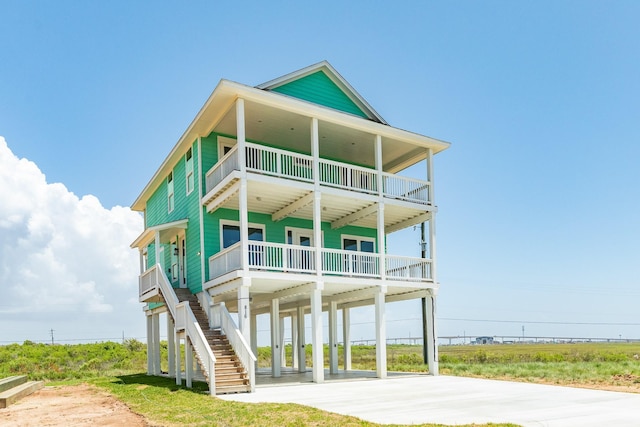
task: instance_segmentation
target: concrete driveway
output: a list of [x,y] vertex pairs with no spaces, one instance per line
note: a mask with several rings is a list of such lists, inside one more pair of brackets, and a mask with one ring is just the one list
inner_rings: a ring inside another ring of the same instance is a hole
[[326,382],[322,384],[274,385],[258,387],[255,393],[220,396],[227,401],[297,403],[378,423],[412,424],[429,423],[456,424],[498,422],[509,422],[525,426],[599,426],[640,426],[640,394],[613,392],[534,384],[445,376],[412,376],[397,378]]

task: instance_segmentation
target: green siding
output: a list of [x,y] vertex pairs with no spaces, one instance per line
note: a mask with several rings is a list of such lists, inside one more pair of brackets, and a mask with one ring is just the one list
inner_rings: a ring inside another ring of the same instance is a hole
[[367,114],[358,107],[328,76],[322,70],[275,88],[272,91],[338,110],[365,118],[369,118]]
[[[174,210],[169,213],[167,198],[167,182],[165,178],[147,202],[145,214],[145,221],[147,227],[185,219],[189,220],[185,233],[186,245],[186,273],[187,285],[192,292],[200,292],[202,288],[201,264],[198,254],[200,250],[200,224],[199,215],[201,209],[197,184],[193,191],[187,195],[186,190],[186,171],[185,156],[181,156],[180,160],[174,165],[173,172],[174,198]],[[192,145],[194,176],[198,177],[203,176],[199,169],[198,144],[196,140]],[[170,266],[171,259],[170,246],[169,242],[163,241],[162,245],[164,249],[163,259],[165,270]],[[156,264],[154,244],[148,246],[148,262],[150,266]]]

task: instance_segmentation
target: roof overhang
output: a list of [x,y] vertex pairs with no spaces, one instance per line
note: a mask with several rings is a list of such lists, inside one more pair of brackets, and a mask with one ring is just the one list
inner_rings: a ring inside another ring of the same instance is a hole
[[415,156],[400,163],[388,171],[394,173],[416,162],[425,157],[423,149],[430,148],[435,154],[448,148],[450,143],[352,115],[277,93],[260,89],[223,79],[218,84],[192,122],[133,204],[132,209],[136,211],[144,211],[146,202],[170,171],[179,158],[184,155],[196,138],[208,136],[224,118],[238,98],[297,114],[316,118],[323,121],[406,143],[414,145],[418,151]]
[[147,228],[138,236],[130,246],[132,248],[143,248],[147,246],[155,240],[155,236],[158,231],[160,234],[160,241],[165,240],[165,236],[171,236],[178,232],[187,228],[188,224],[188,219],[184,219],[162,224],[161,224]]

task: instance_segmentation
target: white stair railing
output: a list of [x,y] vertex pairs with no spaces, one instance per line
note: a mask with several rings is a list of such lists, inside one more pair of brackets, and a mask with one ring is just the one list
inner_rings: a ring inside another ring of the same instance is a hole
[[220,327],[222,331],[226,336],[229,342],[243,366],[246,370],[249,376],[250,381],[251,391],[255,391],[255,363],[257,359],[244,337],[239,330],[230,314],[226,308],[224,302],[212,306],[212,319],[214,323],[214,327]]
[[184,330],[188,339],[190,340],[201,362],[202,367],[209,380],[210,395],[215,395],[215,365],[216,359],[193,313],[188,302],[180,302],[175,292],[161,266],[158,264],[151,268],[156,270],[157,284],[163,296],[168,309],[175,322],[175,326],[177,330]]

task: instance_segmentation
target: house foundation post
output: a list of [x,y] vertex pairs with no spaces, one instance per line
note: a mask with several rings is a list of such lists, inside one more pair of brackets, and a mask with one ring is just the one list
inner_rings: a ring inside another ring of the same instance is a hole
[[426,297],[427,307],[427,346],[428,362],[429,374],[435,376],[439,375],[438,348],[437,344],[436,313],[436,296],[435,291],[432,290],[432,294]]
[[337,302],[332,300],[329,304],[329,356],[330,374],[338,374],[338,361],[337,328]]
[[350,310],[347,306],[342,309],[343,325],[343,348],[344,356],[343,354],[344,363],[344,367],[345,371],[351,370],[351,353],[350,330]]
[[280,332],[279,299],[271,299],[271,306],[270,318],[271,322],[271,362],[272,376],[277,378],[281,376],[281,367],[280,336],[281,330]]
[[160,323],[159,314],[156,313],[152,315],[153,321],[153,367],[154,375],[161,375],[160,345]]
[[298,372],[306,372],[306,368],[305,331],[305,312],[304,307],[300,306],[297,309],[297,319],[298,327],[297,325],[298,337]]
[[279,332],[280,342],[279,341],[280,347],[280,355],[281,367],[285,367],[287,366],[286,361],[286,355],[284,342],[285,340],[284,334],[285,328],[285,321],[284,316],[280,318]]
[[[257,316],[252,314],[250,317],[250,343],[251,349],[257,359],[257,356],[258,352],[257,347]],[[254,368],[257,369],[257,360],[256,360]]]
[[298,323],[296,314],[292,314],[290,318],[291,322],[291,331],[292,339],[291,346],[292,350],[291,355],[292,368],[297,371],[298,367],[298,334],[297,327]]
[[311,307],[312,329],[312,353],[313,375],[313,381],[317,383],[324,383],[324,377],[323,332],[322,309],[322,296],[323,282],[318,283],[316,288],[311,291],[310,301]]
[[244,283],[251,280],[243,277],[243,284],[238,289],[237,300],[238,298],[238,328],[247,343],[250,343],[251,339],[251,320],[250,296],[249,289],[251,288]]
[[147,313],[146,319],[147,323],[147,375],[154,375],[153,362],[153,322],[151,314]]
[[193,371],[193,348],[189,338],[185,336],[185,367],[186,387],[190,388],[192,387]]
[[175,347],[176,357],[176,385],[182,385],[182,369],[181,365],[182,361],[181,340],[180,334],[176,331],[175,333],[176,349]]
[[387,374],[387,363],[386,340],[386,325],[385,302],[386,286],[381,286],[379,290],[375,294],[375,313],[376,335],[376,376],[379,378],[386,378]]
[[176,364],[175,363],[175,326],[171,316],[167,311],[167,340],[168,362],[168,373],[169,377],[175,377]]

